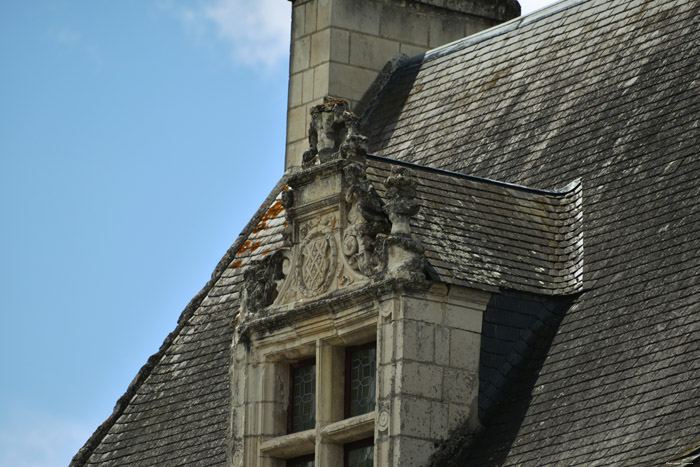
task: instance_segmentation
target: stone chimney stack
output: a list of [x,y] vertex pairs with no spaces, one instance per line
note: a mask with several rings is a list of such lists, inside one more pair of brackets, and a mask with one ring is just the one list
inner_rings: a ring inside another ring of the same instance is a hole
[[287,127],[286,169],[300,166],[303,152],[308,148],[307,135],[310,108],[323,102],[324,96],[345,98],[353,110],[387,62],[400,54],[413,56],[519,16],[520,6],[516,0],[291,0],[293,4]]

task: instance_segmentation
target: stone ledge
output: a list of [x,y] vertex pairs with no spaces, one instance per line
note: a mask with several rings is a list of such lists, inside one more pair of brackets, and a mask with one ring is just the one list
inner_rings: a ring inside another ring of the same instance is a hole
[[343,444],[367,438],[374,435],[376,412],[374,411],[368,413],[332,423],[322,428],[321,435],[324,440],[334,443]]
[[261,442],[259,448],[261,453],[266,456],[278,458],[286,459],[308,454],[313,453],[315,448],[315,429],[299,432],[277,437]]

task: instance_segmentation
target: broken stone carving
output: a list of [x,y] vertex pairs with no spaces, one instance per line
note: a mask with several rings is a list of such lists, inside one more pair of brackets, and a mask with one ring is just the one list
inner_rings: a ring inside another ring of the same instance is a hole
[[364,165],[357,163],[353,163],[345,167],[344,173],[348,186],[345,196],[348,225],[344,231],[342,242],[342,249],[349,266],[354,270],[366,276],[373,276],[384,271],[386,260],[381,249],[377,247],[376,239],[378,234],[388,233],[390,229],[390,224],[382,208],[381,200],[371,183],[367,179]]
[[387,200],[384,210],[389,216],[391,223],[391,233],[385,241],[388,252],[388,272],[391,276],[416,281],[420,281],[425,279],[424,271],[426,263],[423,246],[411,233],[410,219],[418,212],[420,207],[416,200],[417,193],[415,188],[416,184],[408,169],[404,167],[396,167],[385,182]]
[[362,160],[367,154],[367,138],[361,135],[358,130],[359,120],[353,113],[348,110],[348,103],[343,99],[330,99],[326,97],[323,104],[313,106],[310,112],[312,117],[309,130],[309,138],[310,148],[303,154],[302,167],[307,168],[337,159],[345,159]]
[[242,298],[241,302],[244,313],[255,313],[264,308],[272,304],[277,297],[278,292],[277,281],[282,280],[284,276],[282,268],[284,259],[284,251],[280,250],[263,258],[262,260],[253,262],[245,269],[242,292]]

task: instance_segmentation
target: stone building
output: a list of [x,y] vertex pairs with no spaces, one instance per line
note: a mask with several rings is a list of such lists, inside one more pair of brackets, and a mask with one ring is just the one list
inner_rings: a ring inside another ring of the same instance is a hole
[[286,173],[214,271],[211,279],[183,312],[176,328],[136,377],[110,417],[75,456],[71,465],[400,466],[700,465],[700,80],[700,4],[695,0],[567,0],[522,18],[514,0],[293,0]]

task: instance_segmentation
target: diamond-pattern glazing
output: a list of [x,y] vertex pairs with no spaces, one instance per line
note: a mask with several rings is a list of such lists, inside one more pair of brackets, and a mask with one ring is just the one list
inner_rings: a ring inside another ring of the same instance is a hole
[[315,426],[315,364],[311,364],[294,368],[292,374],[293,374],[292,407],[293,412],[292,421],[292,432],[296,432],[314,428]]
[[374,410],[375,406],[376,370],[376,347],[371,347],[352,351],[350,358],[350,416],[360,415]]

